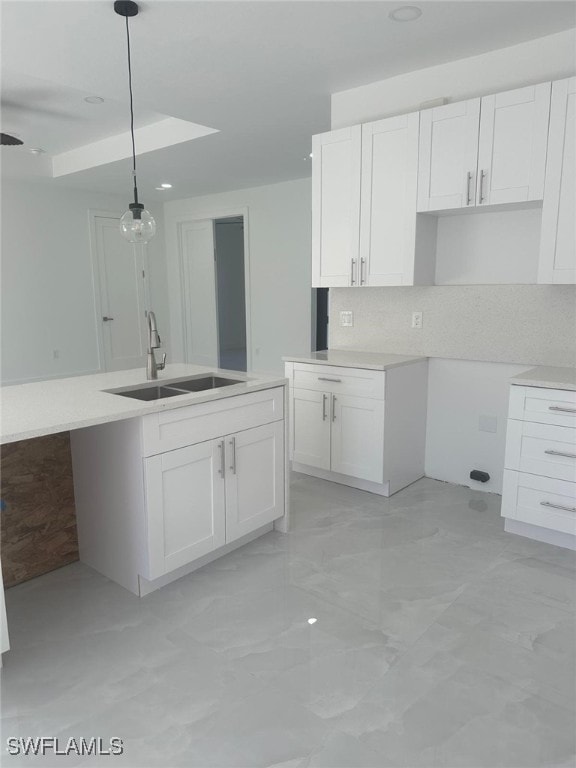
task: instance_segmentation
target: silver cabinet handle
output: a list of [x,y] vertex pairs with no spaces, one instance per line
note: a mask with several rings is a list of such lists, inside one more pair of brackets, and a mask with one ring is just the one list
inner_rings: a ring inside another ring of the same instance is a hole
[[576,459],[576,454],[572,453],[564,452],[553,450],[545,450],[544,453],[548,455],[563,457]]
[[352,258],[351,263],[351,285],[355,285],[356,280],[355,279],[355,274],[356,260]]
[[232,437],[230,441],[230,445],[232,450],[232,461],[230,467],[231,471],[232,469],[233,474],[236,474],[236,438]]
[[336,421],[336,396],[332,395],[332,421]]
[[484,181],[487,175],[487,173],[485,170],[481,170],[480,176],[479,191],[479,203],[481,204],[483,203],[485,199],[484,190]]
[[327,417],[326,406],[328,396],[327,394],[323,394],[323,408],[322,415],[323,421],[325,421]]
[[222,440],[218,443],[218,447],[220,452],[220,467],[218,471],[219,475],[224,479],[225,475],[225,442],[226,441]]
[[472,198],[471,195],[471,188],[473,173],[469,171],[467,174],[467,178],[466,199],[466,204],[468,207],[471,203]]
[[325,381],[339,383],[341,382],[341,379],[337,378],[327,377],[318,377],[318,380],[321,381]]
[[105,316],[103,316],[102,319],[105,322],[113,321],[114,319],[113,317]]
[[366,260],[365,258],[361,258],[360,263],[360,285],[361,285],[365,284],[365,268]]
[[572,512],[576,513],[576,507],[573,507],[556,504],[546,501],[539,502],[541,505],[549,508],[558,509],[564,511]]
[[549,406],[549,410],[552,411],[559,412],[572,413],[576,413],[576,408],[563,407],[557,406]]

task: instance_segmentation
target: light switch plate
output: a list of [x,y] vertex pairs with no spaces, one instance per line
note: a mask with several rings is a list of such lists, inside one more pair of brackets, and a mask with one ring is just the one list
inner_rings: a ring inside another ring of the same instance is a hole
[[351,327],[354,325],[353,320],[353,311],[340,311],[340,327]]

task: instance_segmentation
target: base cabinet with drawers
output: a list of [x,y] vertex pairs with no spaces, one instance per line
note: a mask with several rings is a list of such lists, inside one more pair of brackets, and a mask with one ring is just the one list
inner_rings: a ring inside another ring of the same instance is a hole
[[388,496],[423,476],[426,412],[427,361],[420,361],[412,364],[380,371],[312,363],[287,362],[285,372],[290,382],[290,452],[294,470]]
[[506,520],[506,530],[576,549],[576,392],[549,388],[511,385],[506,442],[505,466],[501,514]]
[[250,536],[282,517],[285,513],[284,386],[175,409],[73,432],[72,443],[80,559],[137,594],[144,594],[188,568]]

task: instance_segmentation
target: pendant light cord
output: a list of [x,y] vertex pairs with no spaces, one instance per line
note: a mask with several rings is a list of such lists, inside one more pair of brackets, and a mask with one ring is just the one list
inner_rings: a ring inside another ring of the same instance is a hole
[[133,98],[132,83],[131,56],[129,25],[128,15],[126,18],[127,49],[128,55],[128,76],[129,84],[130,106],[130,127],[132,147],[133,165],[134,189],[134,199],[135,203],[138,203],[138,197],[136,173],[136,157],[135,146],[134,123]]

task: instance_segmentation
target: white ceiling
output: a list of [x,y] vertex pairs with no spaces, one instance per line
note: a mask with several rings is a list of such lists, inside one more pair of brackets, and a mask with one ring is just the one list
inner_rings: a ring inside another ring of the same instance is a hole
[[[404,3],[360,0],[271,2],[254,0],[145,0],[131,26],[136,116],[139,126],[152,121],[161,113],[220,129],[220,133],[143,155],[139,162],[139,184],[144,199],[170,199],[288,180],[309,175],[310,135],[330,128],[330,93],[406,72],[544,36],[575,25],[575,5],[571,2],[510,0],[442,2],[422,0],[423,17],[411,24],[394,23],[387,17],[390,10]],[[50,152],[60,152],[127,129],[126,51],[124,21],[113,12],[111,0],[2,0],[2,42],[3,96],[11,105],[3,113],[3,130],[11,122],[27,146],[40,146]],[[118,192],[129,183],[129,168],[124,160],[51,182],[86,189]],[[2,148],[4,173],[34,173],[34,165],[24,148]],[[107,99],[102,105],[87,105],[82,98],[94,94]],[[157,193],[153,188],[166,180],[174,185],[168,193]],[[45,159],[38,158],[38,170],[46,167]]]

